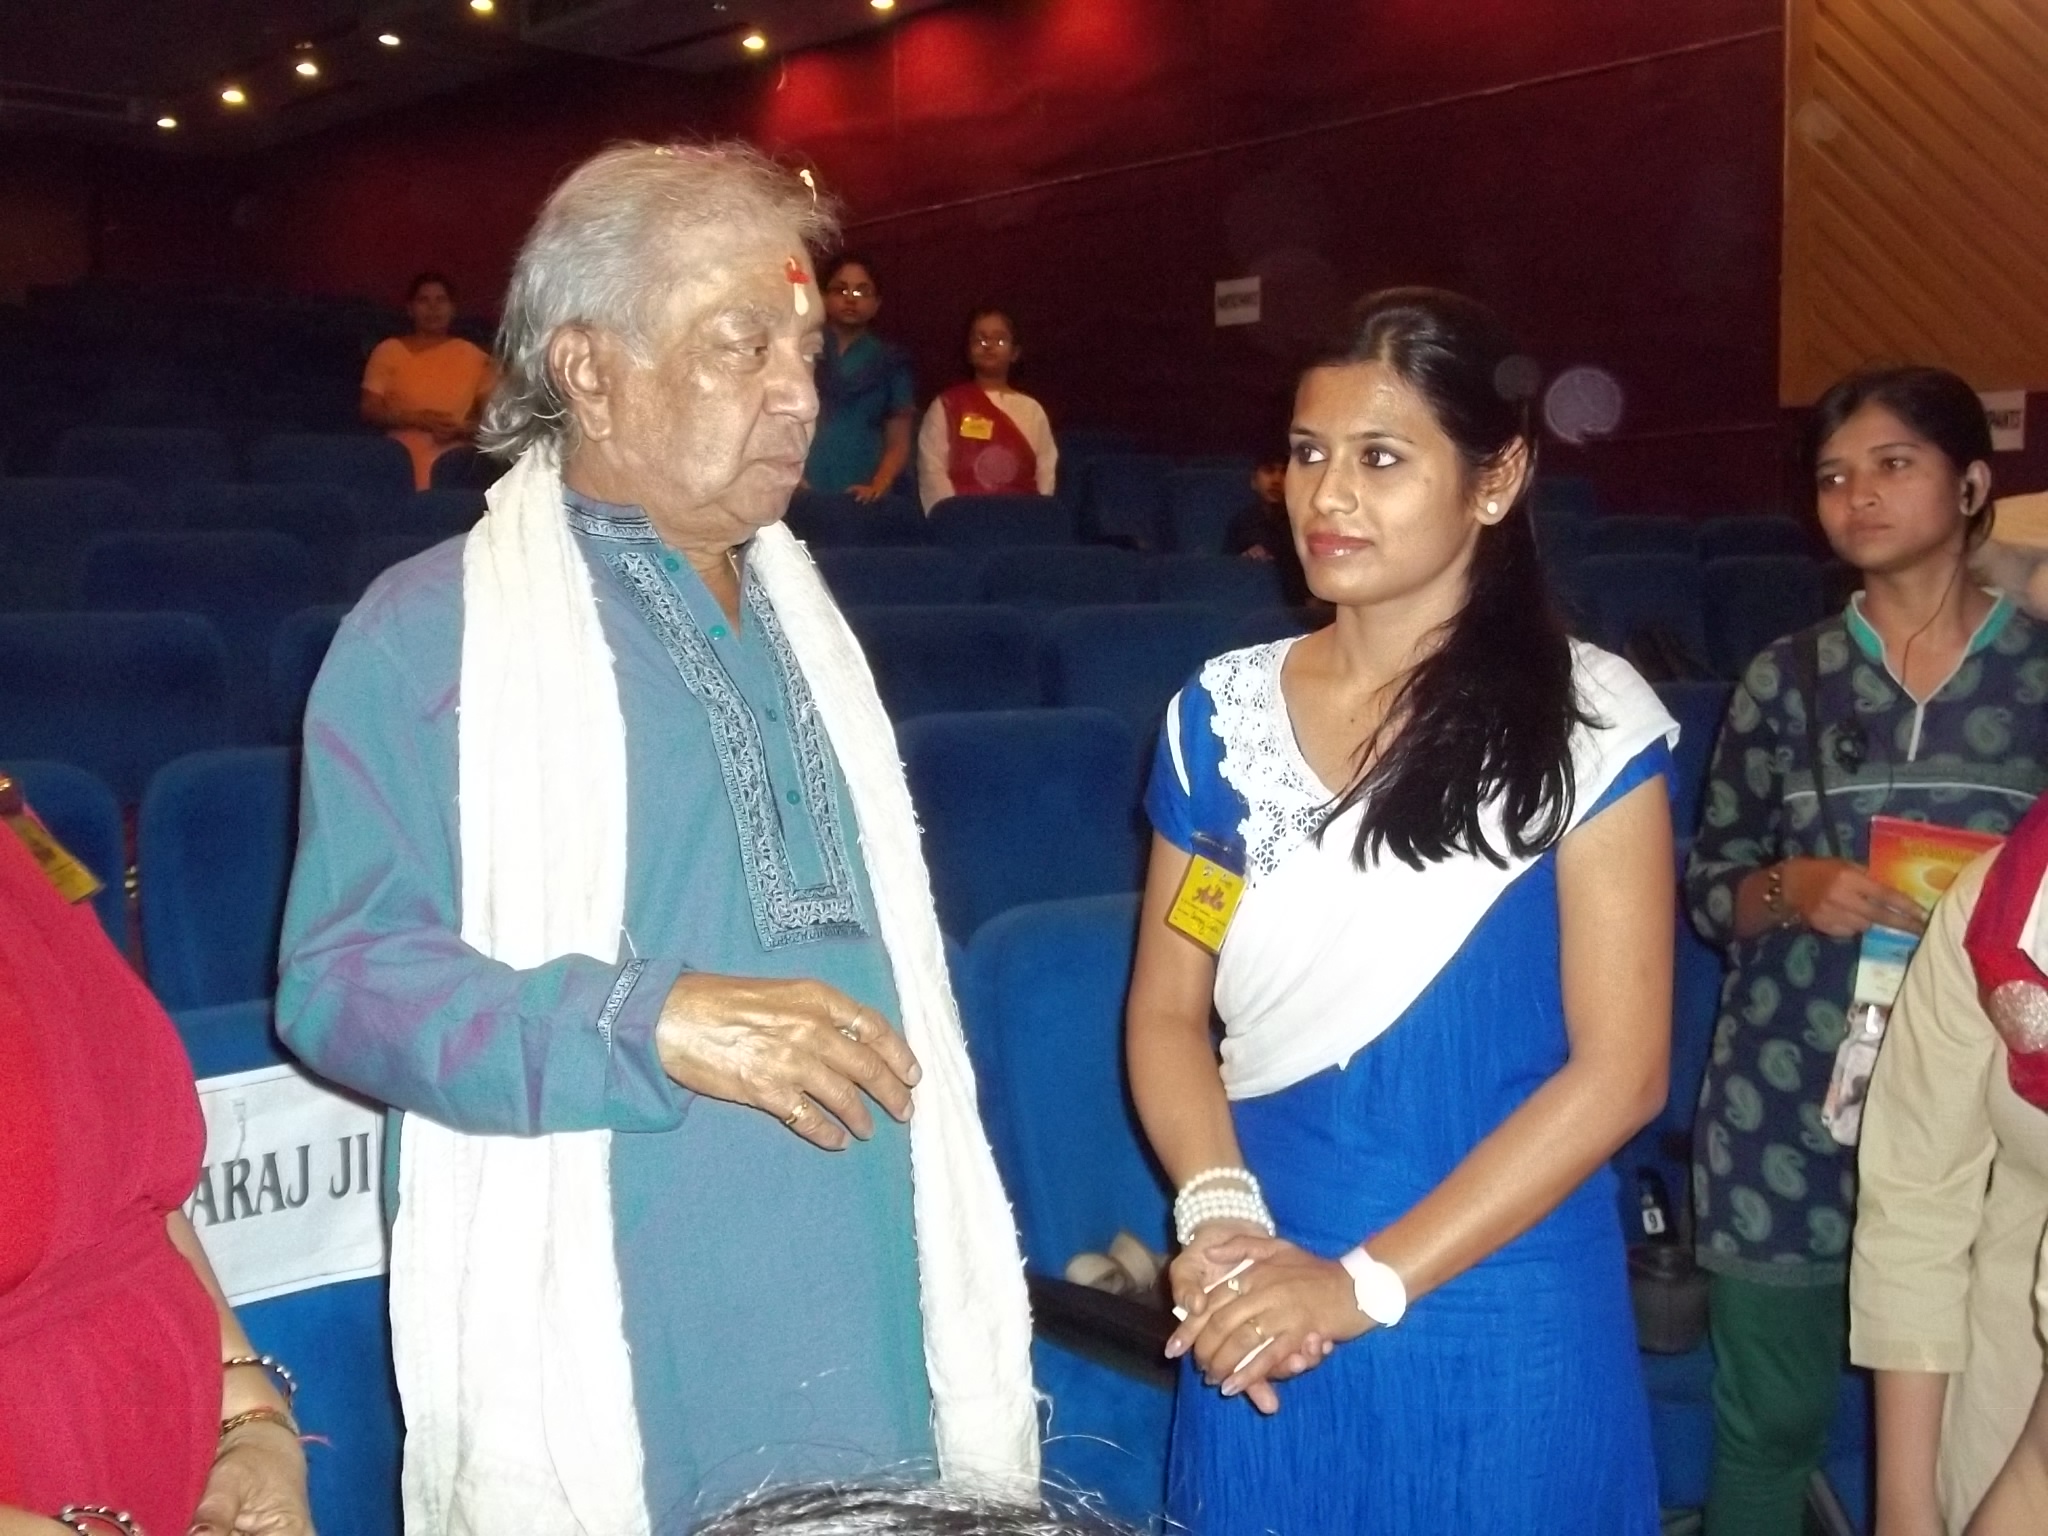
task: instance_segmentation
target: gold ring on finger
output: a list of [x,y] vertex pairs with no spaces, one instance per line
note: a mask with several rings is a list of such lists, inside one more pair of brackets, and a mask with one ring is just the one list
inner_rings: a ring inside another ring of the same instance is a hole
[[1269,1337],[1256,1317],[1249,1321],[1249,1325],[1257,1338],[1262,1342],[1269,1342]]
[[840,1031],[846,1038],[855,1043],[860,1043],[862,1039],[859,1020],[838,1025]]
[[1240,1278],[1233,1276],[1224,1282],[1224,1288],[1236,1295],[1242,1295],[1244,1291],[1244,1286]]
[[800,1096],[795,1105],[783,1121],[786,1127],[793,1129],[804,1114],[808,1106],[808,1099]]

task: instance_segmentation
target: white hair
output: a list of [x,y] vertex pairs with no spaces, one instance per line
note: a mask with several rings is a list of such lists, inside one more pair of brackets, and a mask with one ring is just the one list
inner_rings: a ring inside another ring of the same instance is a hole
[[611,146],[577,167],[547,199],[515,262],[496,346],[498,381],[483,415],[478,441],[484,450],[509,460],[533,444],[553,441],[565,454],[574,447],[575,422],[548,364],[549,342],[564,325],[582,325],[614,333],[643,358],[653,338],[653,324],[674,284],[677,237],[722,226],[786,226],[815,250],[837,232],[833,211],[803,178],[740,141],[699,145],[626,142]]

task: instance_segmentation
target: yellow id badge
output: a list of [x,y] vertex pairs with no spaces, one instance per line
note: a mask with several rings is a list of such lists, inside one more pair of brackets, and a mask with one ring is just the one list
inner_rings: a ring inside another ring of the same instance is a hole
[[972,413],[962,415],[959,426],[960,437],[981,441],[992,440],[994,433],[994,421],[989,417]]
[[1191,861],[1166,920],[1167,925],[1214,954],[1218,953],[1245,886],[1241,858],[1219,841],[1197,833]]
[[102,882],[29,813],[18,787],[11,778],[0,774],[0,818],[21,841],[63,899],[73,904],[95,895],[103,888]]

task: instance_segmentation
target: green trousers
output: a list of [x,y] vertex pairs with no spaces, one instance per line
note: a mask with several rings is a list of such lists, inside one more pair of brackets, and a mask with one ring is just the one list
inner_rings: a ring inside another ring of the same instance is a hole
[[1846,1285],[1803,1287],[1774,1286],[1717,1274],[1710,1283],[1710,1335],[1716,1362],[1714,1385],[1715,1449],[1705,1520],[1705,1536],[1800,1536],[1808,1481],[1822,1458],[1837,1405],[1846,1348]]

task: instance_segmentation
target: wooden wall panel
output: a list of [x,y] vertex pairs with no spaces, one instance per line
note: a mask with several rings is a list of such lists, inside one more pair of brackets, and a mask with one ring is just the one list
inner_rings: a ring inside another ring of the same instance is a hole
[[1836,376],[1870,362],[1908,360],[1951,366],[1981,389],[2048,388],[2048,89],[2048,0],[1788,0],[1784,239],[1780,393],[1785,405],[1809,404]]

